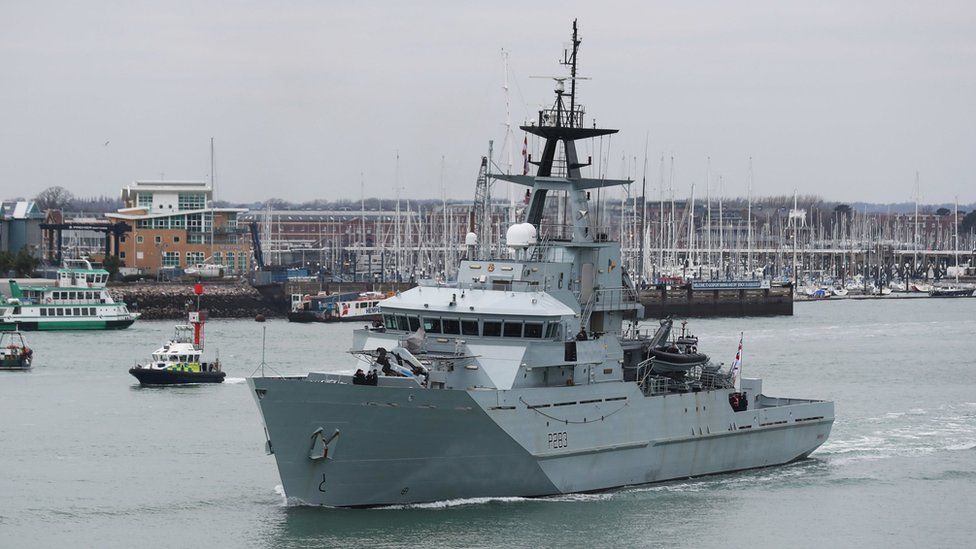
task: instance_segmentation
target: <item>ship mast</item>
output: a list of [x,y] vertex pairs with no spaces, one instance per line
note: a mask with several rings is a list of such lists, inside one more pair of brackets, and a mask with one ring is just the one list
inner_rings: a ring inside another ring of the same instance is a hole
[[[542,155],[538,162],[528,156],[528,162],[538,167],[535,176],[508,174],[498,174],[495,178],[531,187],[529,205],[526,211],[526,222],[535,226],[540,234],[544,233],[542,225],[547,195],[551,191],[564,193],[569,203],[566,210],[567,224],[572,226],[572,242],[594,242],[594,234],[590,227],[587,191],[591,189],[630,184],[630,180],[591,179],[582,177],[580,169],[592,164],[592,157],[583,162],[578,158],[575,141],[613,134],[619,130],[583,127],[584,109],[576,100],[577,80],[586,79],[578,75],[577,54],[581,42],[576,21],[574,19],[571,49],[565,49],[560,64],[569,67],[569,77],[551,77],[556,83],[554,91],[556,98],[552,108],[539,110],[537,120],[520,128],[526,132],[545,139]],[[559,227],[555,227],[556,234],[547,235],[552,238],[569,239],[570,235],[562,233]],[[565,167],[556,162],[558,151],[560,161],[565,161]],[[565,80],[570,80],[569,93],[565,88]],[[560,173],[553,173],[557,165]]]

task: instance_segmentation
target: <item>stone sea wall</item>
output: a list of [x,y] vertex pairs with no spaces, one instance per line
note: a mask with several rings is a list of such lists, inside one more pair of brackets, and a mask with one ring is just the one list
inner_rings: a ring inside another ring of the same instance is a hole
[[[109,290],[115,300],[123,300],[131,310],[141,313],[141,318],[147,320],[170,320],[186,318],[187,304],[196,302],[193,284],[183,284],[141,282],[137,283],[125,283],[111,286]],[[209,311],[209,318],[253,318],[260,313],[266,317],[280,316],[253,287],[243,282],[234,284],[220,283],[204,284],[204,293],[201,298],[201,308]]]

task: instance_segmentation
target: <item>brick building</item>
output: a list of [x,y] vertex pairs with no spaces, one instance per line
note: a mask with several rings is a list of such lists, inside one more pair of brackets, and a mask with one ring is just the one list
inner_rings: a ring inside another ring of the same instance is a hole
[[246,227],[238,225],[238,216],[248,210],[237,208],[215,208],[212,204],[213,190],[209,183],[197,181],[137,181],[122,188],[121,196],[124,207],[105,216],[113,222],[124,221],[132,225],[133,229],[120,244],[119,256],[128,267],[139,268],[152,275],[162,269],[182,269],[198,263],[222,264],[228,274],[242,274],[247,272],[252,262],[252,253]]

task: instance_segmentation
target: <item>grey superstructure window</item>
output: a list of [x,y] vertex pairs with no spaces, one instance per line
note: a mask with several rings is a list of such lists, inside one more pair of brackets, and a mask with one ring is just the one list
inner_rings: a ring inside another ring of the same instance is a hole
[[522,337],[522,322],[505,321],[503,333],[505,337]]
[[415,316],[409,316],[408,318],[410,331],[415,331],[419,330],[420,324],[419,317]]
[[461,331],[462,335],[473,336],[479,336],[478,324],[478,320],[461,320]]
[[432,318],[424,317],[423,324],[425,332],[432,333],[441,333],[441,322],[439,318]]
[[444,334],[456,335],[460,335],[460,322],[456,319],[443,319],[442,324]]
[[524,325],[524,337],[529,338],[542,338],[543,332],[543,323],[538,323],[526,322]]
[[395,319],[394,315],[386,314],[384,317],[384,324],[386,329],[393,330],[397,329],[396,317]]
[[397,329],[401,331],[408,331],[409,327],[408,322],[406,316],[402,315],[396,315]]
[[497,337],[501,336],[502,323],[497,321],[483,321],[483,335],[487,337]]

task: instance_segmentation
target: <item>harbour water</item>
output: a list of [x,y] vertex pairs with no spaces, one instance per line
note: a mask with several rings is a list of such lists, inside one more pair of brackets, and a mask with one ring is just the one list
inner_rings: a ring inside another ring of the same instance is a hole
[[700,547],[813,546],[971,546],[976,505],[976,300],[925,299],[797,303],[793,317],[694,320],[690,325],[712,358],[729,362],[744,331],[744,377],[763,376],[765,394],[834,399],[838,416],[829,441],[808,460],[783,467],[678,481],[601,493],[537,499],[520,498],[442,502],[399,508],[344,510],[287,506],[283,500],[273,458],[263,453],[264,438],[256,408],[244,381],[261,363],[262,330],[267,328],[267,364],[276,371],[289,373],[348,368],[352,324],[290,324],[275,319],[264,324],[241,320],[211,321],[207,327],[207,352],[218,350],[229,379],[222,385],[141,389],[126,370],[170,336],[172,323],[141,321],[124,331],[28,334],[36,355],[33,372],[0,372],[0,547],[72,545],[81,547],[150,546],[390,547],[677,546]]

